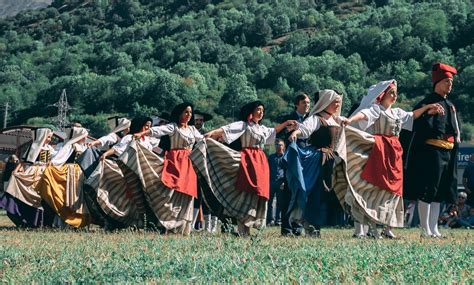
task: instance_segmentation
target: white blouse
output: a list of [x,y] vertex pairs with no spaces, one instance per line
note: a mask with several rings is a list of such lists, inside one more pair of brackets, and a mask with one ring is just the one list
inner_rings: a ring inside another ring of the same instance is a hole
[[[298,130],[300,130],[301,134],[299,137],[305,139],[309,138],[311,135],[321,127],[321,122],[318,115],[317,117],[316,113],[315,115],[310,116],[303,121],[302,123],[298,123]],[[343,117],[339,116],[335,117],[331,116],[330,118],[326,120],[329,126],[335,126],[339,127]]]
[[99,142],[100,140],[101,145],[99,148],[103,150],[106,150],[115,144],[119,141],[119,137],[114,133],[110,133],[109,135],[103,136],[98,139]]
[[242,137],[242,147],[256,147],[261,146],[266,144],[270,144],[274,143],[276,136],[276,132],[275,128],[269,128],[265,126],[252,122],[248,123],[242,121],[238,121],[222,127],[224,134],[224,140],[226,143],[230,143]]
[[204,139],[203,135],[193,126],[189,126],[185,128],[179,128],[176,123],[171,123],[165,125],[153,127],[151,129],[150,136],[159,138],[160,137],[167,135],[170,137],[170,148],[173,149],[192,148],[195,142]]
[[[133,139],[133,135],[132,134],[128,134],[121,139],[119,143],[115,144],[112,148],[114,149],[116,155],[119,156],[123,153]],[[150,138],[144,135],[143,139],[140,139],[136,141],[138,142],[147,148],[147,149],[152,150],[153,146],[150,142]]]
[[374,124],[378,120],[382,117],[386,117],[390,119],[397,120],[401,123],[401,128],[408,130],[412,130],[413,126],[414,120],[413,112],[407,112],[399,108],[392,108],[386,109],[385,107],[378,104],[373,104],[368,108],[361,110],[360,113],[362,113],[366,116],[367,120],[363,120],[359,121],[359,128],[363,130],[368,132],[373,133],[370,129]]

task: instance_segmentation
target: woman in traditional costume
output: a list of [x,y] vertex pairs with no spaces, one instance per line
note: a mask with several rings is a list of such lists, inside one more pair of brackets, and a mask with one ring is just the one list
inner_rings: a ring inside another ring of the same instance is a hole
[[170,150],[166,151],[164,160],[158,157],[153,159],[153,161],[162,161],[162,164],[156,165],[154,169],[156,175],[159,176],[159,181],[154,188],[146,188],[149,200],[149,204],[159,221],[167,230],[177,232],[187,235],[191,232],[193,217],[193,199],[197,197],[197,177],[189,157],[195,142],[204,138],[197,129],[192,125],[193,121],[193,105],[189,103],[183,103],[176,106],[172,111],[170,118],[171,123],[165,125],[153,127],[146,131],[136,134],[135,137],[139,138],[145,135],[149,135],[153,137],[159,138],[163,136],[169,136],[170,142]]
[[66,130],[66,138],[63,145],[52,159],[52,165],[46,167],[42,178],[39,182],[36,189],[40,194],[43,201],[53,212],[57,214],[62,221],[69,225],[77,228],[89,224],[89,216],[83,198],[83,177],[82,172],[79,166],[76,162],[77,158],[85,151],[87,147],[85,142],[89,132],[85,128],[74,126]]
[[401,128],[411,130],[414,120],[426,112],[431,115],[445,112],[439,104],[428,104],[412,112],[407,112],[399,108],[391,108],[397,98],[397,82],[393,79],[384,81],[370,87],[367,94],[362,100],[360,105],[355,111],[351,117],[342,123],[345,125],[358,123],[356,128],[346,127],[347,159],[347,182],[337,185],[346,189],[345,201],[350,207],[350,211],[356,222],[355,237],[366,236],[364,224],[369,224],[369,234],[376,238],[380,238],[380,234],[376,231],[375,224],[381,224],[386,225],[383,235],[389,238],[396,238],[390,229],[394,227],[404,227],[404,214],[402,194],[403,190],[402,148],[399,139]]
[[135,140],[147,149],[151,151],[155,145],[151,141],[149,136],[143,135],[138,136],[134,136],[134,134],[143,133],[148,133],[151,127],[152,127],[153,119],[149,117],[138,117],[133,119],[130,128],[130,132],[120,140],[120,142],[116,144],[110,149],[102,155],[101,159],[104,159],[112,155],[120,156],[125,150],[129,145],[131,141]]
[[[306,235],[320,237],[321,226],[326,224],[329,218],[331,200],[337,200],[332,190],[332,177],[334,161],[337,154],[338,140],[342,119],[339,115],[342,103],[342,96],[333,90],[327,89],[317,92],[315,98],[315,104],[308,116],[289,137],[291,143],[285,155],[285,159],[288,163],[287,172],[287,180],[292,191],[292,197],[289,209],[290,221],[297,222],[304,225]],[[295,142],[297,138],[307,138],[310,145],[301,149]]]
[[[41,203],[41,198],[39,194],[35,189],[36,186],[43,174],[44,170],[54,154],[54,149],[50,144],[53,133],[49,128],[40,128],[31,131],[33,140],[24,156],[24,161],[14,170],[7,187],[5,196],[0,199],[0,207],[3,207],[7,212],[8,217],[19,227],[39,227],[43,225],[44,213]],[[47,220],[45,223],[50,224]]]
[[[267,203],[269,198],[269,167],[267,158],[262,149],[264,145],[274,143],[276,134],[288,126],[292,125],[295,121],[287,121],[272,128],[260,124],[264,114],[264,106],[262,102],[254,101],[242,107],[240,113],[240,120],[209,132],[207,135],[206,144],[202,144],[195,150],[191,156],[194,164],[206,182],[208,188],[222,207],[223,215],[237,219],[239,234],[243,236],[249,235],[251,226],[259,229],[266,226]],[[236,151],[216,141],[219,137],[229,144],[239,139],[241,144],[241,151]]]
[[130,130],[131,121],[126,118],[112,117],[108,119],[109,126],[112,126],[112,131],[108,134],[92,142],[88,143],[88,148],[78,159],[78,163],[81,167],[86,178],[88,178],[91,174],[96,168],[98,164],[98,160],[103,153],[111,149],[112,147],[120,142],[124,136],[128,134]]
[[123,137],[129,133],[131,125],[131,121],[127,118],[113,117],[108,119],[112,122],[113,126],[112,131],[108,134],[99,138],[95,141],[89,144],[90,147],[95,147],[103,151],[106,151],[116,144],[120,142]]
[[[144,218],[146,211],[145,200],[139,177],[121,162],[119,158],[134,139],[132,134],[144,131],[150,129],[152,118],[137,117],[130,121],[124,118],[118,119],[117,124],[112,133],[108,135],[109,139],[105,138],[99,145],[106,145],[106,142],[111,142],[114,137],[117,139],[110,149],[101,155],[99,163],[92,174],[85,181],[88,205],[95,219],[99,220],[101,225],[104,225],[107,230],[135,226],[139,227],[143,226]],[[146,137],[142,141],[145,148],[151,150],[151,146]]]

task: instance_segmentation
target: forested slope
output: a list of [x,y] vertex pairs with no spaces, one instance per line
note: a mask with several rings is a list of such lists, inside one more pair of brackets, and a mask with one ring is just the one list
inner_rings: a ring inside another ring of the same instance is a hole
[[465,138],[474,135],[474,4],[467,0],[447,0],[424,2],[395,0],[391,1],[295,1],[286,0],[262,1],[150,1],[116,1],[96,0],[92,1],[54,1],[50,8],[20,13],[13,18],[0,19],[0,105],[10,101],[14,112],[10,113],[9,124],[49,122],[58,110],[48,106],[57,101],[64,87],[67,91],[69,102],[73,107],[70,119],[81,121],[98,136],[105,131],[104,118],[110,114],[120,113],[132,116],[138,113],[159,113],[184,100],[192,101],[200,109],[216,115],[215,125],[232,120],[242,103],[257,98],[267,103],[267,121],[276,122],[281,114],[291,109],[291,101],[297,91],[312,93],[321,88],[334,88],[344,93],[344,112],[364,94],[369,86],[381,80],[396,78],[399,84],[399,106],[409,109],[423,96],[431,91],[430,69],[433,62],[442,61],[456,66],[459,70],[452,96],[462,117]]

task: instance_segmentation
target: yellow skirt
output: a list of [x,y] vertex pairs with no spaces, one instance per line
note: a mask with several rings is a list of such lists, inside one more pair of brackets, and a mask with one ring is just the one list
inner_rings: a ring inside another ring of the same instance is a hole
[[58,168],[54,166],[48,166],[43,173],[43,177],[38,184],[36,189],[39,194],[40,192],[41,197],[63,221],[72,226],[77,228],[90,224],[90,217],[86,212],[85,205],[82,193],[82,172],[78,164],[66,164]]

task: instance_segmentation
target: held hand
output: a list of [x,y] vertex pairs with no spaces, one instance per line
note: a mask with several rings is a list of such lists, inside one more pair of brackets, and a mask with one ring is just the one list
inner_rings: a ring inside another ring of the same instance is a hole
[[141,132],[133,134],[133,138],[136,139],[136,140],[141,138],[144,134],[144,132]]
[[296,132],[292,132],[288,138],[289,141],[292,142],[297,140],[297,136]]
[[344,118],[343,120],[342,118],[341,125],[342,126],[344,127],[351,124],[351,119]]
[[99,144],[100,142],[96,140],[96,141],[91,142],[87,143],[87,147],[90,148],[95,146]]
[[293,131],[297,128],[298,124],[299,123],[295,120],[287,120],[285,123],[287,131]]
[[445,111],[443,107],[439,104],[437,103],[432,104],[428,105],[428,109],[427,113],[430,115],[444,115]]
[[213,134],[213,131],[211,131],[207,132],[205,135],[204,133],[204,137],[205,139],[212,138]]

